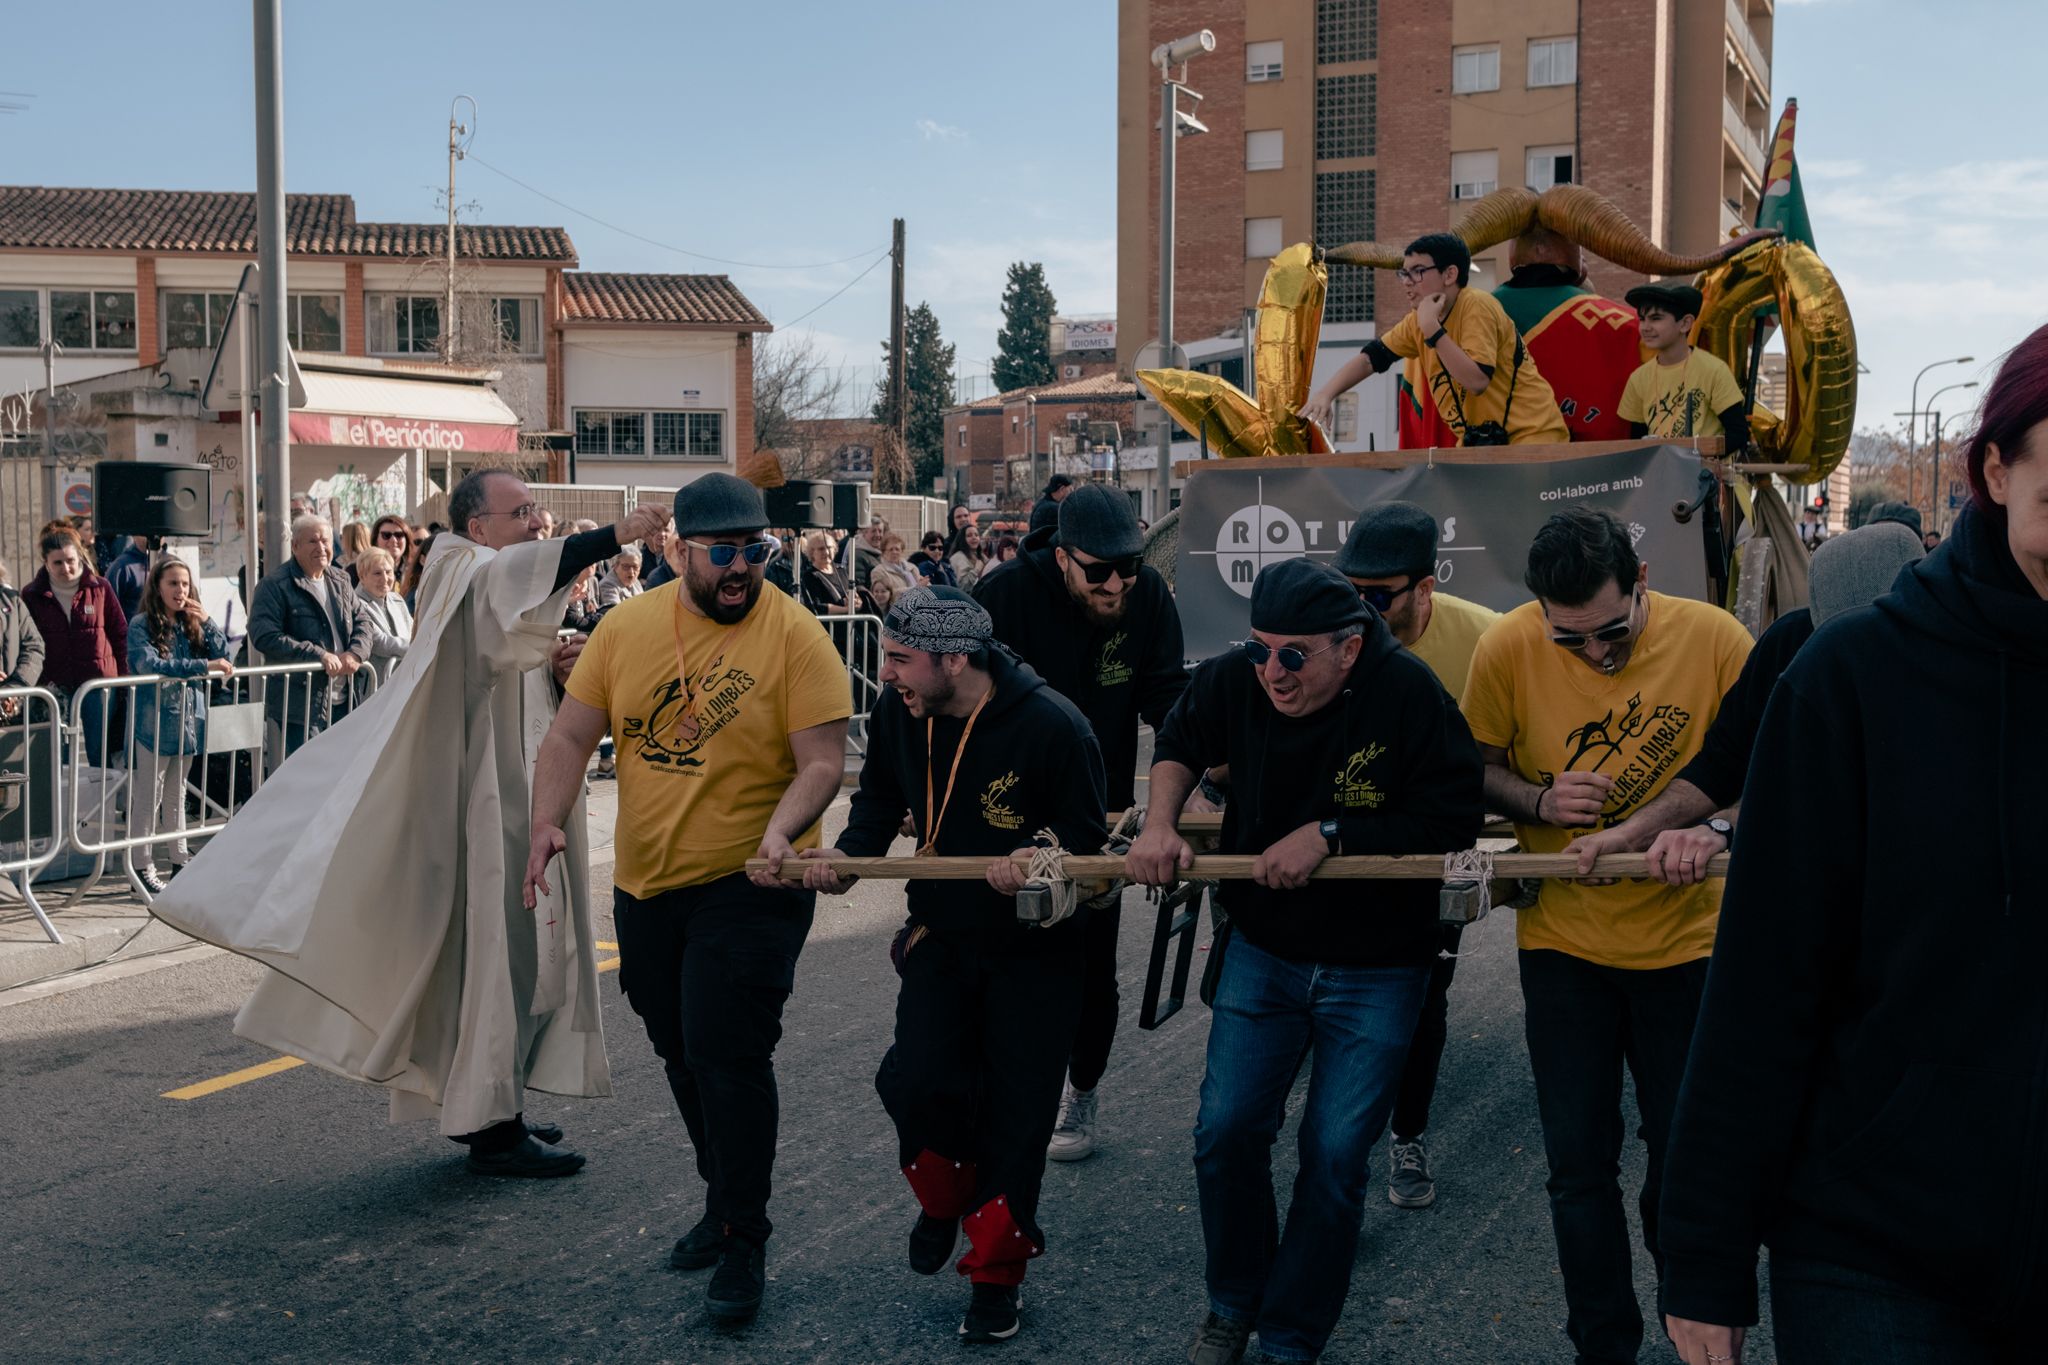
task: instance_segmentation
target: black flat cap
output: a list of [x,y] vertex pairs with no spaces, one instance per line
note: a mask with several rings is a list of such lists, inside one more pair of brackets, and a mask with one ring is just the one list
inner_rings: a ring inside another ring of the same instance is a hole
[[1675,317],[1698,316],[1703,303],[1702,291],[1684,280],[1667,280],[1647,283],[1631,289],[1625,294],[1625,301],[1640,312],[1652,307],[1662,307]]
[[679,536],[718,535],[762,530],[768,525],[768,517],[760,491],[752,484],[729,474],[708,473],[683,486],[674,497],[675,533]]
[[1252,588],[1250,622],[1254,630],[1281,635],[1307,635],[1328,633],[1353,624],[1365,624],[1372,616],[1353,586],[1333,568],[1304,558],[1293,558],[1269,565],[1258,574]]
[[1130,500],[1124,493],[1100,484],[1086,483],[1077,486],[1058,505],[1059,546],[1101,559],[1119,559],[1143,553],[1144,542]]
[[1352,578],[1372,578],[1402,575],[1427,576],[1435,572],[1438,543],[1438,525],[1433,515],[1418,505],[1403,500],[1371,504],[1361,511],[1335,561],[1336,571]]

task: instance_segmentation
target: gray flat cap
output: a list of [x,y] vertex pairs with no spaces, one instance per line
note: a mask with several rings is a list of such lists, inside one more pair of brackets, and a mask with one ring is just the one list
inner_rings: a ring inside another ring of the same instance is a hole
[[1390,501],[1369,505],[1361,511],[1333,565],[1346,577],[1371,578],[1401,575],[1428,576],[1435,572],[1438,543],[1438,524],[1430,512],[1410,502]]
[[1059,546],[1089,555],[1096,559],[1119,559],[1141,554],[1145,545],[1128,495],[1100,484],[1080,483],[1058,505]]
[[675,533],[679,536],[715,535],[763,530],[768,525],[768,517],[760,491],[753,484],[728,474],[710,472],[679,488],[674,500]]

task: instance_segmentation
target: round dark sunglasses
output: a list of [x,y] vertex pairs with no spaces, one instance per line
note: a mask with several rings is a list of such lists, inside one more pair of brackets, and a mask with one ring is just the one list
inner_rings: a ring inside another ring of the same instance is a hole
[[724,569],[730,567],[736,557],[743,557],[748,566],[759,566],[766,563],[780,547],[779,539],[770,536],[743,545],[723,544],[709,544],[686,539],[685,544],[704,551],[713,568]]
[[1250,662],[1257,668],[1262,668],[1270,658],[1277,656],[1282,668],[1290,672],[1300,672],[1309,659],[1336,647],[1336,642],[1314,651],[1305,652],[1294,646],[1284,646],[1277,649],[1255,639],[1248,639],[1240,642],[1239,647]]

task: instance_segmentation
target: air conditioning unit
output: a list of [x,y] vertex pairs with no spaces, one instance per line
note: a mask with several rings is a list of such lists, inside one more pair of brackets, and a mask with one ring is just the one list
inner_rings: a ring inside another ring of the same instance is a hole
[[1061,367],[1063,379],[1072,380],[1080,378],[1082,367],[1078,364],[1066,364]]

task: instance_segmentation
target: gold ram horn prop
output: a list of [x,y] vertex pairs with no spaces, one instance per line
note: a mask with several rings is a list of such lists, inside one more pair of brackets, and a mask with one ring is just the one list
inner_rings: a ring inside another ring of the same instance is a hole
[[[1724,262],[1754,243],[1778,236],[1776,230],[1752,231],[1702,255],[1680,256],[1661,249],[1607,199],[1582,185],[1558,185],[1538,194],[1519,188],[1500,189],[1476,201],[1451,229],[1476,255],[1540,225],[1562,235],[1604,259],[1638,273],[1653,276],[1691,274]],[[1390,269],[1400,268],[1403,254],[1398,247],[1364,241],[1326,249],[1326,259],[1335,263]]]
[[1296,415],[1307,398],[1312,378],[1328,271],[1318,250],[1306,243],[1286,248],[1272,260],[1262,288],[1254,347],[1255,399],[1217,375],[1166,369],[1137,371],[1136,378],[1181,427],[1223,457],[1329,452],[1330,447],[1322,432]]
[[1737,376],[1747,376],[1757,308],[1776,302],[1786,345],[1785,409],[1781,418],[1758,406],[1751,419],[1753,447],[1763,462],[1804,465],[1805,473],[1787,476],[1795,483],[1809,484],[1825,480],[1846,454],[1854,424],[1857,388],[1857,350],[1852,317],[1838,282],[1811,248],[1793,241],[1770,240],[1754,243],[1700,278],[1703,302],[1695,333],[1696,343],[1728,364]]

